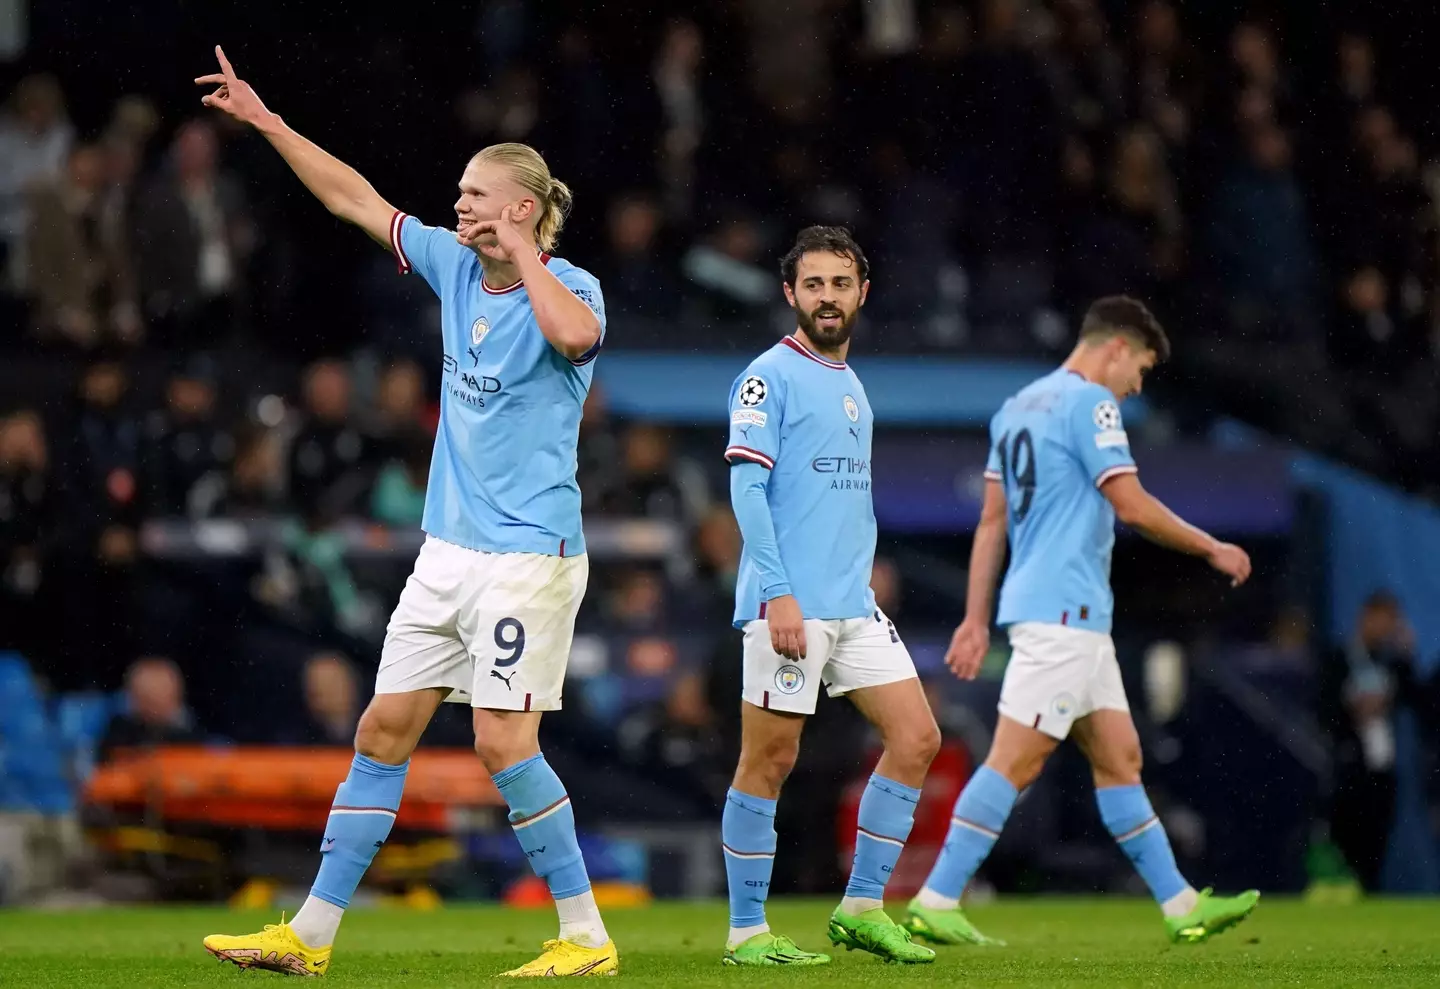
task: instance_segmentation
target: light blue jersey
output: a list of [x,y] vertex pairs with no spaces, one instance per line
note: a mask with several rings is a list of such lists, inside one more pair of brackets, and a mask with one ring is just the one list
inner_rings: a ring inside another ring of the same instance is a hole
[[1061,624],[1109,634],[1113,615],[1110,569],[1114,537],[1115,511],[1099,489],[1110,477],[1136,471],[1116,399],[1110,391],[1062,367],[1029,385],[1007,401],[990,422],[990,449],[985,478],[1003,482],[1008,509],[1009,566],[1000,597],[998,622],[1002,627],[1022,622]]
[[587,272],[559,258],[541,255],[551,272],[597,313],[602,337],[586,355],[573,362],[554,349],[541,332],[522,283],[498,290],[484,284],[478,256],[458,242],[454,231],[428,226],[398,210],[391,224],[391,242],[402,273],[419,272],[440,298],[444,354],[439,423],[428,483],[422,528],[436,538],[473,550],[571,556],[585,553],[576,470],[579,422],[606,324],[599,282]]
[[[871,453],[873,418],[863,386],[848,365],[825,360],[807,349],[795,337],[787,337],[753,361],[731,386],[729,407],[731,420],[726,457],[731,463],[754,463],[770,470],[765,492],[784,577],[805,619],[849,619],[871,615],[876,609],[870,582],[876,542],[876,526],[872,500]],[[753,546],[747,541],[741,557],[736,590],[735,626],[764,617],[764,602],[777,595],[775,578],[762,572]]]

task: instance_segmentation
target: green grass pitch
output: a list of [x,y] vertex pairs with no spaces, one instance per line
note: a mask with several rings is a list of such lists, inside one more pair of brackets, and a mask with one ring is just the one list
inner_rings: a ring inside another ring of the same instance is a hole
[[[824,986],[936,985],[978,987],[1234,987],[1440,986],[1440,904],[1435,901],[1370,901],[1350,906],[1312,906],[1286,900],[1263,900],[1249,921],[1204,946],[1169,946],[1153,906],[1140,900],[1012,899],[972,911],[982,930],[1010,941],[1006,949],[942,949],[934,965],[909,967],[889,966],[866,954],[839,952],[829,968],[802,970],[740,970],[721,967],[720,950],[727,923],[723,902],[669,904],[607,911],[607,922],[621,952],[621,980],[635,986]],[[201,951],[200,938],[211,932],[244,933],[277,918],[213,908],[145,908],[47,913],[0,910],[0,986],[19,989],[210,986],[246,989],[280,984],[285,977],[224,966]],[[505,984],[492,975],[529,959],[555,928],[552,912],[456,907],[431,913],[356,909],[345,921],[327,984],[343,987],[463,987]],[[771,903],[770,923],[807,949],[826,949],[824,930],[831,901],[787,900]]]

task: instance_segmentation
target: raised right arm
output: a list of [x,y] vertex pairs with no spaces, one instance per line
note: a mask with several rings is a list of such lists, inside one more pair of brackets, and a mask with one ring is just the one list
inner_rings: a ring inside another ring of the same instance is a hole
[[255,128],[278,151],[300,180],[333,215],[362,229],[381,245],[392,248],[392,224],[398,216],[396,209],[383,199],[362,175],[289,127],[280,116],[268,110],[250,85],[239,77],[218,45],[215,49],[221,72],[196,78],[196,84],[219,86],[214,92],[202,98],[204,106],[218,109]]
[[391,247],[391,224],[398,211],[381,197],[361,174],[288,126],[278,115],[270,114],[268,119],[256,128],[280,154],[302,182],[333,215],[364,230],[371,238],[387,248]]

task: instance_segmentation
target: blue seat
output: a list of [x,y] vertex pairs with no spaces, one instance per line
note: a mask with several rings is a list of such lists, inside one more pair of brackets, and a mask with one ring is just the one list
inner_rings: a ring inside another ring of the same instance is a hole
[[23,746],[49,734],[49,722],[39,689],[26,662],[18,653],[0,653],[0,737],[6,738],[12,746]]
[[43,708],[38,687],[25,660],[17,652],[2,652],[0,656],[0,735],[20,734],[31,728],[37,713],[43,718]]
[[90,691],[61,696],[55,704],[55,721],[58,740],[67,758],[72,778],[82,782],[87,780],[94,767],[98,748],[112,718],[124,709],[126,702],[124,695]]
[[62,695],[55,705],[55,720],[61,743],[69,750],[94,749],[102,738],[112,718],[123,709],[124,700],[118,695],[92,691]]
[[17,652],[0,653],[0,756],[5,784],[0,793],[0,805],[45,813],[62,813],[74,808],[74,795],[65,764],[60,738],[27,663]]

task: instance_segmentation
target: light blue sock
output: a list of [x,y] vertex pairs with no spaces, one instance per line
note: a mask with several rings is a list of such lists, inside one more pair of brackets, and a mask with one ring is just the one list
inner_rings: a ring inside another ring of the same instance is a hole
[[1189,884],[1179,871],[1168,838],[1142,786],[1138,784],[1118,787],[1096,788],[1097,801],[1103,822],[1149,887],[1156,902],[1162,905],[1188,888]]
[[852,870],[845,892],[846,897],[883,899],[884,890],[911,830],[915,808],[920,796],[920,790],[873,773],[868,782],[859,806],[856,844]]
[[777,801],[749,795],[730,788],[722,816],[722,845],[727,876],[730,908],[730,925],[733,930],[765,925],[765,905],[769,890],[777,839],[774,824]]
[[493,781],[510,808],[509,821],[535,873],[546,882],[553,898],[558,901],[583,894],[591,888],[577,839],[573,810],[564,786],[542,755],[538,754],[504,770],[493,777]]
[[346,780],[339,785],[326,826],[321,848],[322,861],[310,894],[343,909],[347,907],[361,879],[391,831],[400,803],[409,762],[396,766],[383,764],[356,753]]
[[926,882],[926,889],[949,899],[958,900],[973,876],[990,852],[999,836],[1018,796],[1017,791],[1005,777],[986,766],[982,766],[971,778],[956,802],[945,844]]

